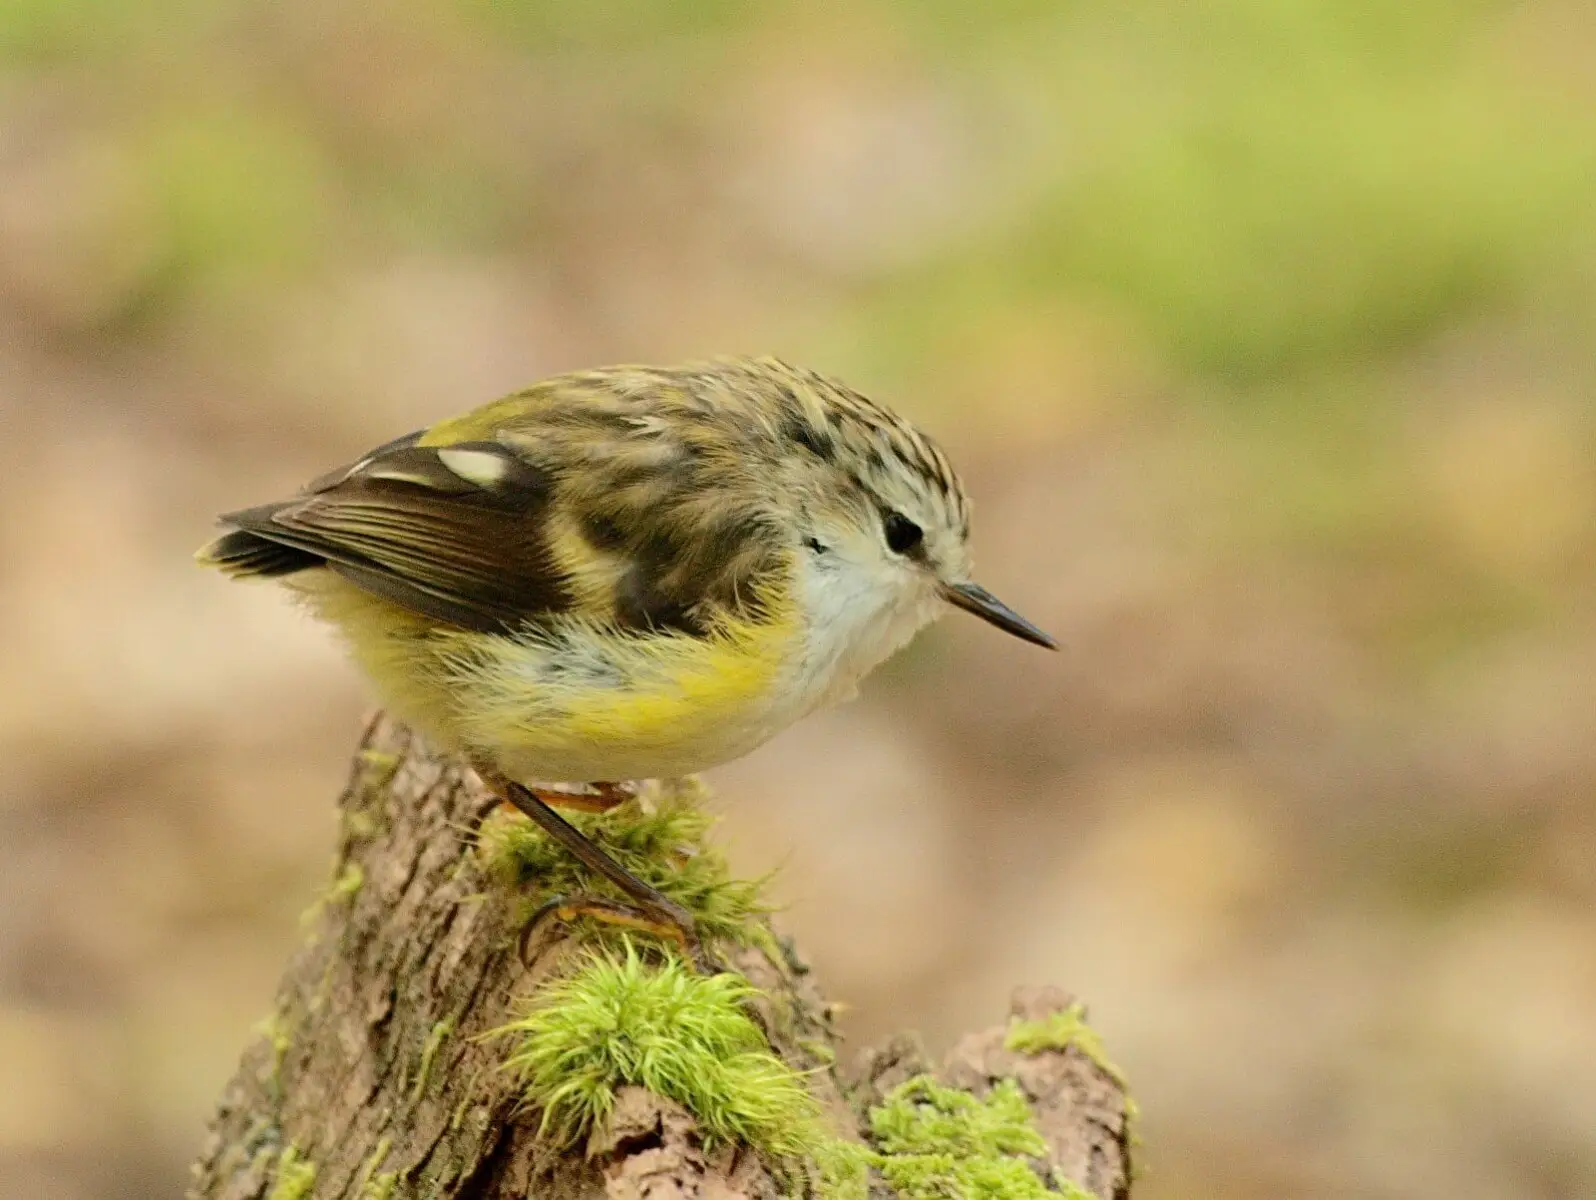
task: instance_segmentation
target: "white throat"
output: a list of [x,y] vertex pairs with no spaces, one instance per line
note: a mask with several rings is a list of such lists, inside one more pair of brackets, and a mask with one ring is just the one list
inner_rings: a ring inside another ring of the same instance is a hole
[[940,602],[929,588],[905,588],[902,573],[884,566],[877,568],[840,559],[818,559],[805,554],[798,573],[797,590],[804,617],[805,636],[802,654],[794,666],[793,690],[804,712],[852,699],[862,678],[900,648],[940,613]]

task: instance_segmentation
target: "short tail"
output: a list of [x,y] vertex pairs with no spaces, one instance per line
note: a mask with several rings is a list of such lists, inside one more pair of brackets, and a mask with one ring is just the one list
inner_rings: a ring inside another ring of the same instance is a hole
[[195,560],[203,565],[215,567],[233,578],[274,578],[325,565],[325,560],[317,555],[278,543],[245,530],[237,530],[223,535],[196,552]]

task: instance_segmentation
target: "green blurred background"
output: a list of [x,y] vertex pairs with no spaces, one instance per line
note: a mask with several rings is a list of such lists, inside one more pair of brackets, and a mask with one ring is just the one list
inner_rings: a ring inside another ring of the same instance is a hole
[[367,700],[330,638],[273,590],[230,585],[189,565],[216,512],[267,499],[373,444],[560,368],[765,351],[834,371],[937,432],[973,488],[982,579],[1066,643],[1051,657],[951,618],[881,673],[854,708],[814,718],[714,777],[734,859],[750,871],[784,863],[778,889],[856,1044],[914,1025],[937,1047],[1001,1016],[1010,984],[1051,980],[1079,991],[1137,1088],[1146,1116],[1142,1199],[1596,1196],[1596,85],[1596,14],[1582,3],[1352,0],[755,3],[550,0],[3,0],[0,12],[0,1191],[60,1199],[171,1196],[327,867],[335,795]]

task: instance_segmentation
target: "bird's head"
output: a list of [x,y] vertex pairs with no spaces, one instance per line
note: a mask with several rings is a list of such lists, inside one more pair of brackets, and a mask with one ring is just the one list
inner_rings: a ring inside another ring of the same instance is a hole
[[1054,640],[974,581],[969,547],[971,505],[962,483],[941,449],[907,421],[825,376],[776,364],[786,374],[780,420],[774,431],[787,447],[783,457],[792,467],[788,500],[812,578],[834,585],[840,601],[879,606],[911,633],[952,605],[1032,644],[1056,649]]

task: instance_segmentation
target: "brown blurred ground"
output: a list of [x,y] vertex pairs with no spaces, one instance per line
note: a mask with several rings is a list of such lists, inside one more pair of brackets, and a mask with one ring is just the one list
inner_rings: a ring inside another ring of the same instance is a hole
[[833,370],[937,430],[978,496],[977,551],[986,583],[1063,640],[1050,657],[953,618],[884,671],[854,708],[814,719],[716,777],[732,851],[751,871],[779,862],[788,915],[862,1042],[908,1024],[937,1044],[992,1017],[1014,981],[1058,981],[1088,997],[1146,1112],[1144,1198],[1584,1197],[1596,1194],[1596,291],[1596,30],[1584,6],[1559,3],[1071,3],[798,5],[273,0],[10,0],[0,7],[0,1170],[6,1196],[170,1196],[325,869],[333,800],[365,699],[329,638],[271,590],[231,586],[188,563],[216,511],[268,498],[374,443],[563,367],[764,350]]

